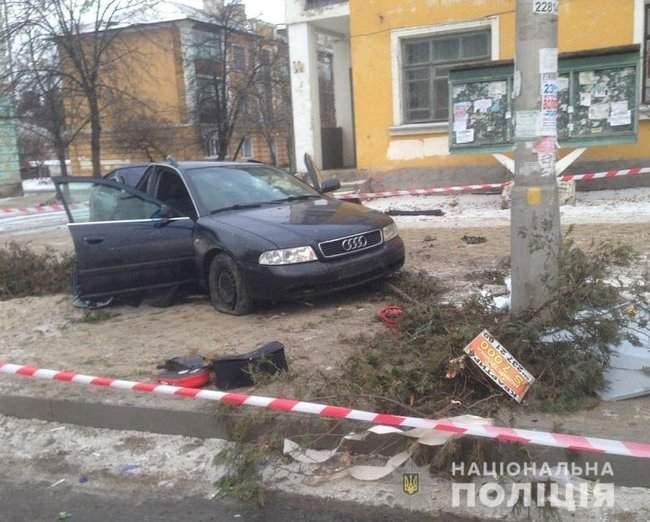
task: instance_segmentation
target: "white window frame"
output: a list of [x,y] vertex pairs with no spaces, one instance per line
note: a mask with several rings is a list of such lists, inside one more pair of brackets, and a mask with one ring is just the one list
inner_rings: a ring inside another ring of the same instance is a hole
[[495,16],[481,20],[431,26],[422,26],[395,30],[391,32],[392,87],[393,91],[393,125],[390,129],[391,134],[420,134],[435,132],[446,133],[448,129],[448,122],[421,123],[415,124],[406,124],[404,120],[404,104],[402,54],[403,40],[442,35],[446,33],[457,33],[474,31],[484,29],[489,29],[491,34],[491,60],[498,60],[500,55],[499,43],[500,45],[499,17]]
[[650,4],[650,0],[634,0],[634,32],[633,39],[635,44],[639,44],[641,49],[641,73],[642,75],[639,95],[640,105],[640,115],[641,119],[649,119],[650,115],[650,106],[644,103],[645,95],[643,90],[645,82],[644,79],[646,73],[645,66],[645,44],[646,38],[645,34],[646,28],[646,6]]

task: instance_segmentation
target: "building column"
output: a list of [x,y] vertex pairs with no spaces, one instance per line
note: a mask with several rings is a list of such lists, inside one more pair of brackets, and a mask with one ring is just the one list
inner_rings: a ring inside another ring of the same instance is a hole
[[317,33],[313,25],[306,23],[290,24],[288,30],[291,67],[291,80],[296,166],[298,172],[305,172],[304,157],[305,153],[309,153],[318,168],[322,168],[322,153],[318,66]]
[[337,127],[342,128],[343,140],[343,163],[346,168],[350,168],[355,167],[355,144],[353,110],[353,98],[351,78],[351,61],[350,44],[349,40],[342,38],[334,42],[333,46],[334,92],[336,113]]

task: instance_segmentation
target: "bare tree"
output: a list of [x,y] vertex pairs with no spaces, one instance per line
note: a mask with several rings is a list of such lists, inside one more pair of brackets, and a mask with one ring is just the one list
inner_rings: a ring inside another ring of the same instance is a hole
[[[287,43],[274,39],[267,44],[262,52],[262,67],[250,95],[254,108],[253,117],[257,123],[257,129],[265,139],[273,164],[278,166],[277,147],[278,139],[284,139],[291,143],[293,138],[292,134],[293,122],[291,110],[291,93],[289,71],[289,60]],[[288,145],[289,157],[289,163],[291,164],[292,147]]]
[[[102,113],[106,106],[103,100],[107,91],[111,88],[105,81],[124,60],[125,56],[133,51],[119,37],[133,18],[147,7],[146,0],[21,0],[10,5],[11,18],[6,30],[19,54],[25,54],[25,48],[32,48],[32,54],[41,55],[49,53],[57,56],[42,73],[56,85],[56,91],[65,93],[63,104],[65,111],[83,100],[84,110],[75,121],[67,121],[78,127],[87,122],[90,127],[90,141],[93,175],[101,176],[101,151]],[[59,95],[55,103],[61,104]]]
[[144,104],[132,98],[122,97],[120,101],[116,101],[111,105],[114,115],[110,132],[111,138],[111,143],[116,150],[131,155],[143,154],[150,161],[163,160],[183,145],[178,143],[179,137],[176,126],[165,117],[162,110]]
[[212,141],[218,159],[227,159],[235,134],[244,135],[259,128],[259,112],[255,107],[259,83],[264,82],[263,73],[270,67],[267,53],[273,47],[271,30],[270,37],[246,19],[244,6],[241,0],[231,0],[222,3],[217,1],[212,11],[206,14],[205,24],[194,29],[192,48],[188,51],[194,63],[194,120],[200,125],[205,141]]
[[[14,53],[10,81],[4,81],[4,88],[15,93],[16,105],[15,117],[21,130],[22,145],[26,146],[31,143],[31,152],[36,154],[33,144],[40,143],[39,148],[43,151],[52,149],[59,163],[61,175],[67,175],[67,153],[68,147],[87,123],[87,119],[80,116],[80,106],[72,100],[64,100],[62,78],[56,52],[52,49],[38,46],[38,40],[27,34],[25,44]],[[77,121],[76,126],[69,122]],[[28,151],[23,147],[23,153]]]

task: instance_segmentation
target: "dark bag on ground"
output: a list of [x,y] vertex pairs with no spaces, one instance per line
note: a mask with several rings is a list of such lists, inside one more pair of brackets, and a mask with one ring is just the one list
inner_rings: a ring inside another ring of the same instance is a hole
[[215,375],[215,384],[217,388],[224,390],[246,387],[254,385],[250,372],[250,367],[255,372],[264,372],[272,375],[288,369],[283,343],[278,342],[272,342],[248,354],[221,357],[212,364]]

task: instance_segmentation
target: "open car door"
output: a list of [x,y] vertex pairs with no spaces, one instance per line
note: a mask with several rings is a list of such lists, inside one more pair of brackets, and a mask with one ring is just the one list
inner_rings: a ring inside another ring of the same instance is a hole
[[124,185],[95,178],[69,177],[54,178],[58,195],[62,199],[70,221],[69,228],[74,244],[76,256],[75,290],[80,298],[85,299],[112,296],[133,291],[170,287],[197,281],[194,259],[193,238],[194,221],[188,217],[181,216],[147,195]]

